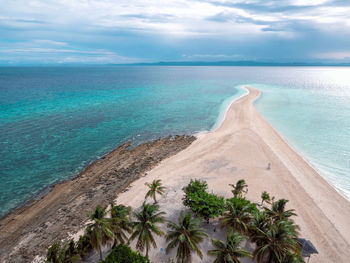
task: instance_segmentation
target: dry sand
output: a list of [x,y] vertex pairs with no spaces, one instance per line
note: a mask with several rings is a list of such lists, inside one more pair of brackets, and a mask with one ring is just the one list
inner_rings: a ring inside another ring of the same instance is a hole
[[[146,176],[137,180],[129,191],[122,194],[117,198],[118,203],[123,203],[138,208],[143,201],[147,189],[143,183],[157,179],[161,179],[167,188],[166,194],[159,201],[161,209],[167,213],[167,219],[176,220],[178,215],[183,208],[181,200],[183,196],[182,188],[193,178],[207,180],[210,189],[215,193],[227,197],[232,197],[231,190],[228,184],[234,183],[239,179],[245,179],[249,186],[249,192],[246,197],[255,202],[260,202],[261,191],[266,191],[277,198],[284,198],[289,199],[288,208],[295,208],[298,215],[295,219],[301,230],[301,236],[311,240],[320,253],[311,257],[310,262],[350,262],[350,203],[344,198],[317,173],[304,159],[300,157],[262,117],[252,104],[259,97],[260,92],[251,88],[246,88],[251,92],[231,105],[221,126],[214,131],[199,134],[197,139],[191,146],[174,156],[163,161]],[[158,248],[152,250],[150,255],[153,262],[167,262],[167,257],[160,249],[167,247],[164,238],[157,238]],[[214,260],[207,256],[205,251],[212,248],[208,238],[201,246],[205,256],[202,261],[196,256],[193,262],[212,262]],[[211,237],[224,239],[225,235],[224,231],[220,230],[213,232],[213,224],[207,225],[203,223]],[[267,164],[271,162],[271,169],[267,170]],[[175,250],[170,256],[174,258]]]

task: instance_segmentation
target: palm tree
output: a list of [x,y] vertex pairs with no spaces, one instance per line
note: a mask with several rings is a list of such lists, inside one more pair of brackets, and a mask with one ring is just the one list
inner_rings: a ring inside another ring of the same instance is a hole
[[49,247],[47,255],[47,262],[50,263],[73,263],[79,261],[80,261],[80,257],[77,253],[76,249],[75,248],[75,244],[73,240],[69,241],[71,242],[66,242],[62,243],[58,242],[54,243],[51,247]]
[[264,202],[269,203],[271,200],[270,195],[265,191],[263,192],[262,192],[261,196],[262,202],[261,200],[261,205],[259,206],[262,206]]
[[198,217],[197,219],[193,218],[191,213],[189,211],[185,216],[182,211],[178,219],[178,224],[171,222],[168,223],[168,226],[171,230],[167,233],[166,237],[166,241],[169,242],[165,252],[168,253],[174,248],[177,247],[177,254],[176,258],[179,263],[191,262],[191,252],[196,252],[201,259],[203,257],[202,253],[197,245],[202,242],[204,237],[208,236],[200,226],[201,221]]
[[229,185],[233,187],[233,188],[232,192],[234,196],[240,197],[244,194],[242,193],[248,193],[248,186],[245,181],[244,179],[241,179],[237,181],[236,185],[232,184]]
[[271,225],[271,221],[269,217],[266,215],[266,211],[260,212],[261,211],[256,211],[254,214],[253,218],[249,226],[249,236],[252,238],[260,232],[258,231],[262,231],[265,232],[269,229]]
[[90,218],[93,222],[88,225],[88,229],[92,232],[91,233],[90,239],[92,247],[99,250],[100,256],[100,260],[102,261],[103,260],[102,255],[102,245],[113,238],[114,236],[112,229],[112,222],[111,218],[105,218],[106,212],[106,208],[102,208],[99,206],[97,206],[93,214],[90,214]]
[[235,197],[233,198],[228,200],[226,206],[227,204],[227,211],[226,211],[221,219],[221,223],[222,227],[226,227],[227,226],[241,233],[247,233],[249,224],[250,220],[251,221],[253,209],[252,205],[249,201],[239,198]]
[[281,199],[273,203],[271,209],[267,208],[265,208],[267,215],[275,222],[279,221],[280,220],[288,219],[292,216],[296,216],[295,212],[294,214],[295,209],[285,210],[285,208],[288,201],[289,200],[283,199]]
[[148,251],[152,244],[155,249],[157,246],[153,236],[153,233],[159,236],[164,234],[158,226],[159,223],[163,223],[165,220],[163,216],[165,213],[159,211],[159,206],[157,205],[147,204],[144,202],[139,212],[134,212],[134,217],[137,219],[132,224],[134,231],[129,240],[133,240],[137,237],[138,238],[137,242],[136,247],[139,251],[143,251],[146,247],[146,256],[148,259]]
[[163,195],[165,188],[166,187],[162,186],[161,180],[152,180],[154,181],[150,184],[148,183],[144,183],[149,187],[149,191],[146,193],[145,198],[146,200],[149,197],[153,198],[155,204],[156,202],[157,204],[156,195],[156,194]]
[[245,250],[240,247],[240,244],[246,237],[240,235],[236,232],[232,233],[228,233],[227,236],[226,243],[225,243],[220,240],[212,240],[212,244],[216,248],[208,251],[208,255],[211,255],[216,257],[214,263],[239,263],[241,262],[239,258],[244,257],[252,257],[251,253]]
[[300,253],[296,253],[292,254],[291,253],[289,254],[282,259],[281,263],[305,263],[305,262],[302,257]]
[[111,217],[112,219],[111,226],[114,236],[114,242],[112,247],[115,248],[118,243],[123,244],[124,244],[127,239],[128,239],[125,232],[130,233],[132,232],[132,228],[130,219],[131,207],[129,207],[122,205],[115,205],[111,202]]
[[283,261],[289,255],[295,253],[299,253],[301,248],[299,242],[297,241],[298,235],[298,226],[294,225],[293,222],[286,220],[282,220],[270,226],[268,230],[264,231],[258,229],[257,232],[251,239],[251,241],[256,243],[256,248],[253,253],[254,259],[259,263],[264,262],[279,263]]

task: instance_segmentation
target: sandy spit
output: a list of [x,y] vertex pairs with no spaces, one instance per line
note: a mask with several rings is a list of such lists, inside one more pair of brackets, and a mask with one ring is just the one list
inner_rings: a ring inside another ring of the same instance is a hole
[[[176,220],[179,212],[186,209],[182,206],[183,188],[193,178],[207,180],[210,189],[215,193],[227,197],[232,197],[231,189],[228,184],[234,183],[239,179],[245,179],[249,186],[247,198],[259,204],[261,191],[268,191],[273,197],[289,199],[288,209],[294,208],[298,216],[295,220],[301,229],[301,236],[311,240],[320,254],[311,257],[310,262],[350,262],[350,203],[331,186],[296,152],[291,148],[275,130],[259,113],[252,104],[260,95],[260,91],[247,87],[249,94],[241,98],[230,106],[223,122],[218,129],[210,132],[198,134],[198,139],[187,148],[176,155],[163,161],[146,176],[137,180],[129,191],[118,196],[117,202],[129,205],[136,209],[142,204],[147,190],[144,183],[157,179],[161,179],[167,188],[165,195],[159,199],[160,209],[166,212],[168,220]],[[175,257],[175,251],[169,255],[165,255],[163,250],[166,246],[164,238],[157,238],[158,248],[152,250],[150,254],[151,258],[154,262],[168,262],[168,257]],[[203,224],[211,238],[225,238],[225,232],[218,227],[218,222],[214,221],[209,225]],[[213,262],[213,258],[207,256],[206,251],[212,248],[209,237],[201,246],[204,256],[202,261],[195,255],[193,262]],[[271,162],[271,169],[267,170],[267,164]],[[167,226],[162,226],[165,231]]]

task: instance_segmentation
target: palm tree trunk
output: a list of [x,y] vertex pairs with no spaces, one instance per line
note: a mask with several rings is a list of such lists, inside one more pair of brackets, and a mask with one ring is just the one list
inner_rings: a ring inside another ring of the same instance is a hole
[[148,260],[148,246],[146,246],[146,257]]
[[155,194],[154,196],[154,203],[156,204],[157,203],[156,196]]
[[100,245],[99,251],[100,253],[100,260],[103,261],[102,250]]
[[272,262],[272,253],[270,252],[269,251],[268,260],[269,261],[265,261],[268,263]]
[[113,241],[112,249],[116,247],[117,243],[117,239],[115,237],[114,239],[114,243]]

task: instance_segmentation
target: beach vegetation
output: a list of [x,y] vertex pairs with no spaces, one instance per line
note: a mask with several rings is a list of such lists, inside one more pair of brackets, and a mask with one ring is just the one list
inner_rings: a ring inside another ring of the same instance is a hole
[[[234,187],[233,193],[234,197],[226,199],[208,192],[208,186],[206,181],[196,180],[191,180],[189,184],[183,188],[184,192],[183,204],[191,209],[191,212],[181,212],[176,222],[168,222],[167,226],[169,230],[166,235],[166,253],[176,249],[176,262],[181,263],[190,262],[194,253],[203,259],[203,254],[199,246],[207,237],[205,230],[200,227],[202,220],[209,222],[210,218],[218,217],[222,227],[226,229],[226,240],[211,239],[213,248],[206,253],[215,257],[214,263],[227,262],[239,263],[242,257],[252,257],[255,262],[261,263],[265,262],[274,263],[304,263],[301,253],[301,245],[298,240],[299,236],[299,228],[292,219],[296,214],[294,209],[285,209],[289,200],[281,199],[274,201],[274,197],[270,198],[266,191],[261,194],[261,205],[249,201],[243,195],[246,191],[247,186],[244,180],[239,180]],[[139,210],[132,212],[132,208],[121,204],[111,203],[110,216],[108,218],[106,209],[98,205],[92,214],[89,214],[90,222],[86,227],[84,235],[80,236],[78,242],[55,242],[47,251],[47,262],[54,263],[72,263],[87,259],[95,248],[99,252],[100,262],[108,263],[113,262],[132,262],[149,263],[148,255],[151,248],[157,248],[155,236],[164,236],[161,226],[165,221],[164,212],[160,211],[158,204],[147,204],[145,200]],[[110,254],[102,261],[102,246],[109,243]],[[241,243],[245,240],[254,244],[255,248],[248,251],[242,248]],[[130,243],[136,239],[135,247],[138,252],[129,247]],[[161,186],[160,182],[153,181],[157,187],[150,189],[151,190]],[[145,251],[145,257],[139,253]],[[152,193],[148,196],[153,198]],[[156,189],[154,193],[159,193]]]
[[226,210],[221,219],[221,223],[222,227],[229,227],[229,231],[237,231],[242,234],[248,233],[250,223],[252,219],[252,214],[257,210],[256,205],[245,199],[237,196],[236,197],[226,200]]
[[247,257],[253,258],[252,254],[248,251],[243,249],[240,245],[247,237],[243,236],[242,236],[237,232],[231,232],[227,233],[227,237],[226,242],[220,241],[222,240],[213,239],[212,242],[214,249],[208,251],[208,255],[210,255],[215,257],[214,263],[241,263],[240,258]]
[[93,249],[91,242],[91,232],[90,228],[87,228],[85,232],[85,234],[80,236],[79,239],[76,244],[77,249],[77,253],[79,254],[81,258],[84,258],[88,256]]
[[164,215],[165,213],[159,210],[159,206],[154,204],[147,204],[144,202],[141,207],[140,211],[134,212],[135,221],[132,222],[133,232],[130,238],[131,241],[137,238],[136,246],[137,250],[142,251],[146,250],[146,256],[148,259],[148,252],[152,245],[154,248],[158,247],[155,240],[153,234],[161,236],[165,233],[159,228],[159,224],[165,221]]
[[145,257],[139,253],[132,250],[128,245],[125,244],[121,244],[112,249],[112,250],[103,262],[106,263],[150,263],[149,259]]
[[100,260],[103,260],[102,255],[102,245],[103,245],[114,238],[114,236],[112,228],[112,221],[110,218],[106,218],[106,208],[102,208],[101,206],[97,206],[95,209],[94,213],[90,214],[90,218],[93,222],[88,225],[88,227],[91,232],[90,236],[90,240],[92,247],[98,250],[99,250],[100,256]]
[[187,193],[193,193],[198,192],[207,191],[208,187],[207,182],[203,180],[199,180],[195,179],[196,180],[191,179],[189,184],[185,187],[183,189],[184,192]]
[[131,211],[131,207],[129,207],[122,205],[115,205],[111,202],[111,229],[114,235],[114,242],[112,248],[116,247],[117,244],[123,244],[127,242],[128,238],[127,233],[131,234],[132,230],[132,224],[130,218]]
[[269,217],[267,216],[266,211],[258,211],[260,210],[253,212],[253,216],[251,221],[249,225],[249,228],[248,233],[250,238],[255,238],[253,237],[259,233],[256,232],[261,231],[265,232],[270,228],[271,222],[271,221]]
[[166,253],[169,253],[172,249],[177,248],[177,252],[176,257],[178,263],[184,263],[191,262],[191,255],[194,251],[200,258],[203,258],[203,255],[198,245],[204,240],[202,239],[208,235],[204,231],[200,226],[201,220],[200,218],[193,218],[192,214],[189,212],[185,214],[182,211],[178,219],[178,223],[170,222],[169,221],[168,226],[169,230],[166,236],[166,241],[169,242],[166,249]]
[[269,193],[268,194],[265,190],[263,193],[262,191],[261,198],[261,204],[260,204],[262,207],[264,202],[269,203],[271,202],[271,199]]
[[245,194],[248,193],[248,186],[245,181],[244,179],[239,179],[236,184],[231,184],[229,185],[233,188],[232,192],[235,198],[236,197],[242,197],[244,193]]
[[162,185],[161,180],[153,180],[152,183],[145,183],[149,188],[148,192],[146,193],[145,198],[146,200],[149,196],[150,197],[154,200],[154,203],[157,203],[156,195],[159,194],[159,195],[163,195],[166,188],[163,186]]
[[264,262],[281,262],[289,257],[294,254],[299,254],[301,248],[299,243],[297,239],[298,237],[298,227],[292,221],[286,220],[282,220],[270,225],[269,229],[263,230],[257,229],[256,233],[251,239],[252,242],[255,242],[256,246],[255,250],[253,252],[254,259],[259,263]]
[[293,209],[287,210],[285,209],[286,205],[288,202],[288,200],[284,199],[280,199],[277,201],[272,203],[271,208],[266,207],[265,209],[268,216],[275,222],[277,222],[281,220],[288,219],[292,216],[296,216],[295,210]]
[[184,188],[185,195],[183,199],[183,204],[191,209],[196,215],[205,219],[209,224],[209,219],[217,217],[222,215],[225,209],[225,202],[224,198],[207,192],[207,183],[204,181],[195,180],[191,180],[190,184]]
[[78,254],[76,250],[75,244],[73,240],[69,241],[71,242],[58,242],[54,243],[51,247],[48,248],[46,263],[72,263],[77,262],[80,260],[80,256]]

